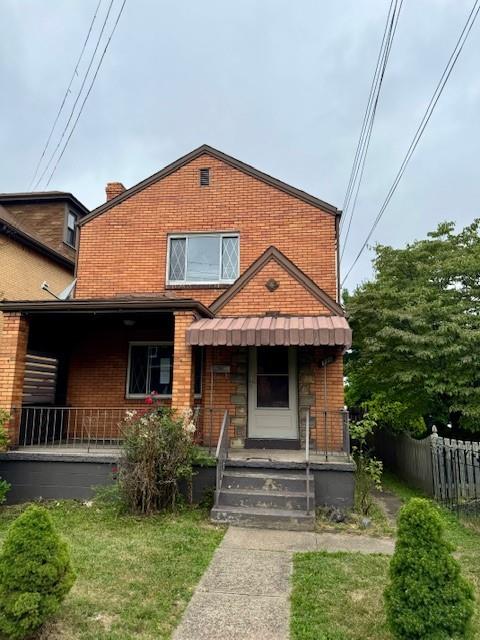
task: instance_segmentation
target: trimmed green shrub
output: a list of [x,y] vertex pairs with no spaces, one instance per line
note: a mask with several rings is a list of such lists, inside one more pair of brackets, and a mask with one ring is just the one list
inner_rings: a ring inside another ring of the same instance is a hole
[[390,581],[385,591],[386,610],[388,623],[395,638],[403,640],[442,640],[464,637],[473,613],[474,605],[473,587],[461,576],[460,566],[452,554],[454,548],[444,537],[444,527],[441,516],[437,508],[427,500],[414,497],[401,509],[398,520],[397,540],[394,554],[391,560],[389,573]]
[[74,583],[75,576],[71,567],[67,545],[55,531],[49,514],[44,508],[37,506],[29,506],[22,515],[15,520],[8,530],[0,557],[0,636],[12,640],[18,640],[29,637],[46,622],[57,610]]

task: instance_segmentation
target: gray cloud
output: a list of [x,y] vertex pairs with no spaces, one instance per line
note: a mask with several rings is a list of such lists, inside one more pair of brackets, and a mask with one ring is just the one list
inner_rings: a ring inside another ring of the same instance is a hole
[[[156,2],[152,0],[129,0],[84,113],[49,188],[70,190],[92,208],[104,200],[104,183],[117,179],[130,186],[205,141],[255,166],[341,207],[343,200],[387,9],[388,0],[346,0],[339,2],[268,0]],[[2,0],[0,7],[0,130],[1,156],[0,191],[26,190],[98,0]],[[423,236],[445,218],[464,226],[479,214],[478,150],[480,139],[479,21],[475,26],[432,119],[401,184],[373,239],[398,246]],[[366,171],[344,263],[348,268],[387,192],[472,4],[470,0],[418,0],[405,2],[383,88]],[[369,275],[371,254],[366,252],[348,282],[349,287]]]

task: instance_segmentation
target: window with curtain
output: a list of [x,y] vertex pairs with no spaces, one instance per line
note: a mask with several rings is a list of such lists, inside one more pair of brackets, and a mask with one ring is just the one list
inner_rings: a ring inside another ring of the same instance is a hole
[[169,241],[169,251],[168,280],[169,284],[202,284],[231,283],[238,277],[239,267],[239,236],[234,234],[193,234],[181,236],[170,236]]

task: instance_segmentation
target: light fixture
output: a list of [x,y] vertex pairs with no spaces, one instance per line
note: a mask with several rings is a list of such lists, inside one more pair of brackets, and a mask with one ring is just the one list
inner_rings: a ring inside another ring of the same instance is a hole
[[136,323],[136,321],[132,319],[123,319],[123,324],[127,327],[133,327]]

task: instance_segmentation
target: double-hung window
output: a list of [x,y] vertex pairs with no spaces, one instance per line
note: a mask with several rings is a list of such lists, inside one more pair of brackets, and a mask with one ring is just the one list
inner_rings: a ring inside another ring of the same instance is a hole
[[175,235],[169,236],[167,275],[168,283],[172,285],[179,284],[229,284],[237,279],[239,271],[239,234],[225,234],[221,233],[203,234],[197,234]]
[[65,242],[71,246],[75,248],[76,238],[76,228],[77,218],[76,214],[71,211],[72,210],[67,210],[66,214],[65,237]]
[[[170,397],[172,393],[173,365],[173,344],[162,342],[149,343],[141,342],[131,342],[129,348],[127,378],[127,398],[141,398],[145,397],[153,392],[160,396]],[[202,364],[203,354],[199,348],[194,350],[194,392],[197,397],[201,394]]]

